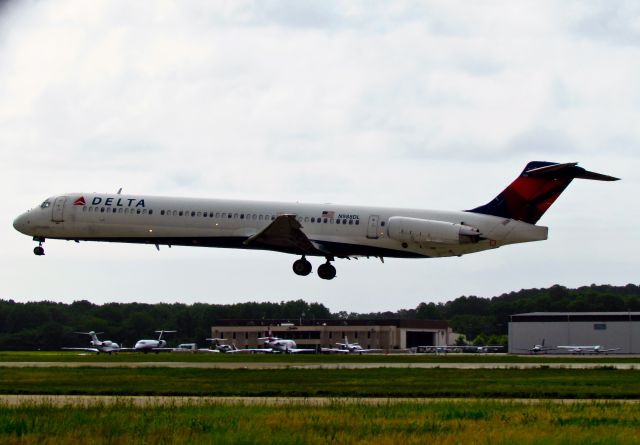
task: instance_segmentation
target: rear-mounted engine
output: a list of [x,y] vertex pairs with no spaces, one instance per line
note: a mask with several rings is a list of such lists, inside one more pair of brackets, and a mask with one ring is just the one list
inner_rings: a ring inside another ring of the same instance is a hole
[[406,217],[390,217],[388,225],[388,236],[393,239],[401,242],[416,243],[468,244],[480,242],[481,236],[480,231],[476,228],[466,225],[434,220],[430,220]]

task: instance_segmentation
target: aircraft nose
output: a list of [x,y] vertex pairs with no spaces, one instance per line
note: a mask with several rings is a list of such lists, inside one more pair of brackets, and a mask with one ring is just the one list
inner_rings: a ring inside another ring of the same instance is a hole
[[31,223],[29,215],[29,213],[28,212],[20,215],[14,220],[13,225],[16,230],[24,234],[28,234],[27,231]]

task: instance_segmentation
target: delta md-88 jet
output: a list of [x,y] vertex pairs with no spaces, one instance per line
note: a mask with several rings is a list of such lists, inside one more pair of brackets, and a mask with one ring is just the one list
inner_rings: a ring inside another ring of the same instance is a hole
[[376,257],[381,258],[432,258],[465,255],[510,244],[546,240],[548,228],[535,224],[574,178],[614,181],[618,178],[591,172],[571,163],[530,162],[517,179],[489,203],[466,211],[445,211],[339,205],[182,198],[117,194],[71,193],[50,197],[37,207],[17,217],[13,226],[39,243],[33,252],[39,256],[44,255],[43,242],[47,239],[136,243],[156,245],[169,245],[271,250],[301,256],[293,264],[293,272],[302,276],[310,274],[313,268],[307,257],[323,257],[327,260],[316,269],[320,278],[330,280],[336,276],[336,268],[330,263],[338,258]]

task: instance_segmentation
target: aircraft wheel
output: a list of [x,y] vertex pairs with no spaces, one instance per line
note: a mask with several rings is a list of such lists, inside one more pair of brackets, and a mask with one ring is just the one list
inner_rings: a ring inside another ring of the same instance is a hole
[[36,246],[33,251],[36,256],[42,256],[45,254],[44,249],[42,246]]
[[293,263],[293,267],[292,267],[295,274],[302,276],[307,276],[312,270],[312,266],[310,262],[303,257],[303,258],[298,260]]
[[333,279],[336,275],[336,270],[334,266],[329,263],[326,263],[319,266],[317,272],[318,276],[323,279],[328,280],[329,280]]

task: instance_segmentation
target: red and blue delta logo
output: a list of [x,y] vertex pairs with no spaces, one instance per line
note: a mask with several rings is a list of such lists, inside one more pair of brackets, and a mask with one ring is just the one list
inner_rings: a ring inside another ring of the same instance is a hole
[[82,196],[81,196],[74,201],[73,205],[76,206],[82,206],[86,205],[85,198]]

